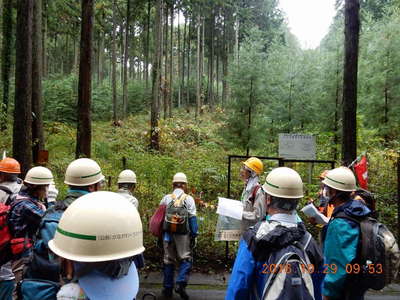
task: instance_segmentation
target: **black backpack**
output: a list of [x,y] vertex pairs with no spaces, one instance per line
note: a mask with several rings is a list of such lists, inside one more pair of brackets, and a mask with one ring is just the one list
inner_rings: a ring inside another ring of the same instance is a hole
[[398,245],[393,235],[386,226],[375,219],[371,217],[357,218],[348,216],[343,212],[339,212],[335,217],[349,220],[354,222],[360,226],[360,240],[358,253],[355,262],[351,265],[358,264],[360,267],[360,272],[357,274],[352,273],[357,281],[358,286],[366,291],[370,288],[376,290],[381,290],[387,285],[394,281],[398,274],[400,263],[400,253]]
[[306,233],[301,240],[293,245],[289,245],[273,253],[267,262],[263,267],[268,268],[268,270],[265,269],[261,272],[265,272],[269,275],[263,289],[263,293],[260,299],[275,299],[280,300],[293,299],[314,300],[313,285],[310,272],[306,270],[311,264],[305,249],[308,245],[311,239],[311,234]]

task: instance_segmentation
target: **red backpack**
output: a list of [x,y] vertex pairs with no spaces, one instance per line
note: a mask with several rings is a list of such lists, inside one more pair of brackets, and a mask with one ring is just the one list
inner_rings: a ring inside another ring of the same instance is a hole
[[4,262],[5,263],[11,259],[11,255],[10,244],[12,238],[8,225],[8,214],[11,208],[11,206],[0,203],[0,264],[1,266]]

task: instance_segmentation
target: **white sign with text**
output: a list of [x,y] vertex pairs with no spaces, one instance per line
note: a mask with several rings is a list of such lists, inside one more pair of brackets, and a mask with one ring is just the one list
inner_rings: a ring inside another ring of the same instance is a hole
[[316,160],[316,145],[315,136],[302,134],[279,134],[279,157],[286,159]]

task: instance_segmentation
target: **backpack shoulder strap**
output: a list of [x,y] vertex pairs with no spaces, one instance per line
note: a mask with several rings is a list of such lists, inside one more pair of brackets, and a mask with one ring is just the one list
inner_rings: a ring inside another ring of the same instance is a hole
[[8,196],[5,202],[3,203],[6,205],[10,205],[13,200],[14,197],[13,197],[13,193],[8,187],[0,185],[0,190],[6,193],[7,195],[8,193]]
[[10,195],[12,194],[12,192],[8,187],[0,185],[0,190],[1,190]]
[[261,187],[260,183],[259,185],[258,183],[253,189],[251,196],[249,199],[252,204],[253,205],[255,201],[256,196],[258,191]]
[[341,211],[340,212],[332,216],[334,218],[332,219],[339,218],[345,219],[355,222],[356,224],[360,224],[361,222],[364,218],[359,218],[348,216],[345,212]]

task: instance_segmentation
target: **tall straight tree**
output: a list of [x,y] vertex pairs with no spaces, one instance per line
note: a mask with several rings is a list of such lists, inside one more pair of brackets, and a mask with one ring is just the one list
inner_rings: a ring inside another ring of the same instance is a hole
[[91,80],[92,58],[92,42],[93,20],[93,14],[94,0],[82,0],[81,5],[81,12],[82,16],[81,29],[80,56],[79,75],[78,98],[77,112],[78,116],[77,133],[76,157],[84,156],[89,157],[91,156]]
[[0,120],[1,122],[0,126],[1,130],[5,130],[7,125],[7,117],[9,102],[9,91],[10,81],[11,63],[12,41],[12,32],[13,0],[3,0],[3,20],[2,29],[3,37],[1,61],[1,72],[3,87],[3,108],[4,118]]
[[17,0],[17,16],[16,39],[16,59],[15,82],[15,102],[14,115],[13,138],[13,157],[20,162],[22,170],[22,174],[25,174],[32,164],[32,107],[31,103],[32,93],[32,29],[33,7],[33,0]]
[[116,25],[117,27],[116,20],[115,12],[116,8],[116,0],[113,0],[112,21],[113,21],[112,30],[112,56],[111,60],[112,68],[112,93],[113,115],[113,120],[116,124],[117,120],[117,97],[116,76]]
[[32,110],[33,114],[32,131],[33,155],[33,161],[37,162],[39,151],[44,149],[45,140],[44,139],[43,127],[42,89],[43,59],[42,53],[43,49],[42,38],[42,0],[37,0],[34,2],[33,15],[33,28],[32,51]]
[[200,12],[197,17],[197,55],[196,59],[197,65],[196,92],[196,101],[195,118],[199,117],[200,112],[200,108],[201,102],[200,98],[201,96],[201,58],[200,60],[201,52],[201,35],[200,37],[201,31],[201,21]]
[[168,117],[172,119],[172,111],[173,91],[173,45],[174,37],[173,33],[174,15],[174,1],[171,1],[170,14],[171,19],[170,24],[170,50],[169,71],[169,83],[168,104]]
[[161,64],[162,58],[162,44],[163,40],[162,35],[162,12],[163,0],[156,0],[156,10],[154,32],[154,47],[155,51],[154,56],[154,60],[152,70],[152,92],[151,115],[151,121],[150,144],[150,148],[154,150],[160,150],[159,139],[159,133],[158,126],[160,115],[159,117],[160,105],[160,92],[161,76],[162,68]]
[[127,65],[129,54],[129,48],[130,16],[130,4],[131,0],[127,0],[126,13],[126,26],[125,31],[124,48],[123,75],[123,115],[124,119],[126,117],[128,101],[127,89],[128,85],[128,63]]
[[149,44],[150,46],[150,27],[151,7],[151,0],[148,0],[147,6],[147,10],[146,31],[146,38],[145,57],[145,77],[146,89],[148,88],[149,76],[149,65],[150,49]]
[[343,117],[342,140],[342,159],[344,164],[349,165],[357,156],[357,122],[356,118],[357,106],[357,84],[358,62],[359,26],[360,28],[359,11],[360,5],[358,0],[345,0],[345,25],[344,29],[345,39],[345,54],[344,63],[343,86]]

